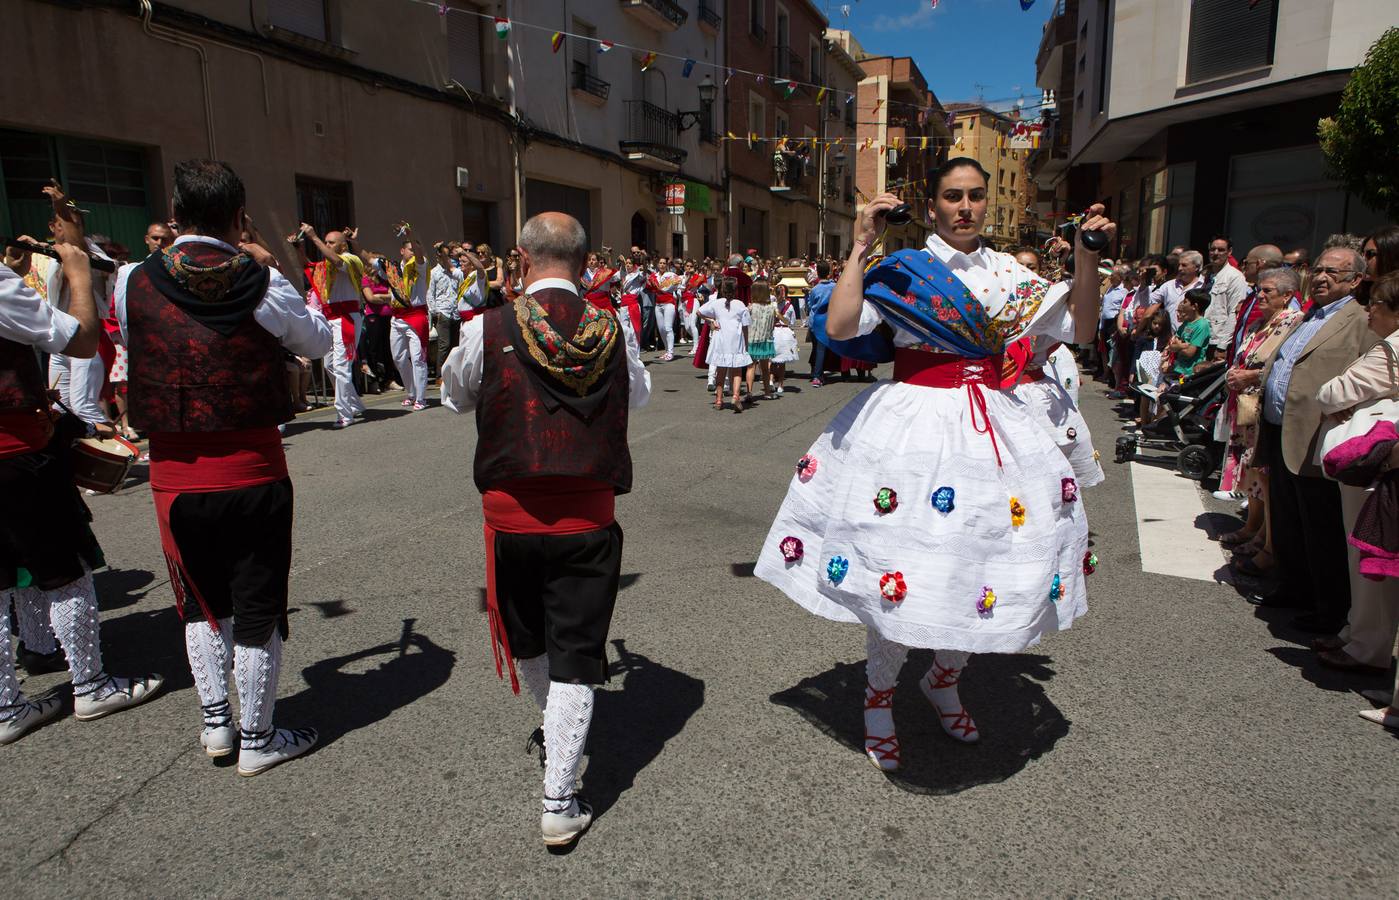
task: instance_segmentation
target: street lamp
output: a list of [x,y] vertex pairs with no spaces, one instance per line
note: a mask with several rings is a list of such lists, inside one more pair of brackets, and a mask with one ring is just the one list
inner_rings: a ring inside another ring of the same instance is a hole
[[708,123],[711,118],[711,108],[717,96],[718,87],[707,73],[698,86],[698,91],[701,109],[690,111],[677,111],[678,130],[682,132],[702,122]]

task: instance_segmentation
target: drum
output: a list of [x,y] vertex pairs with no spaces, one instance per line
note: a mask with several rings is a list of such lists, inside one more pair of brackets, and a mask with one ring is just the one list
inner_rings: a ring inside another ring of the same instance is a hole
[[83,438],[73,444],[71,459],[76,485],[98,493],[113,493],[123,484],[130,469],[139,457],[139,450],[134,444],[118,435],[108,439]]

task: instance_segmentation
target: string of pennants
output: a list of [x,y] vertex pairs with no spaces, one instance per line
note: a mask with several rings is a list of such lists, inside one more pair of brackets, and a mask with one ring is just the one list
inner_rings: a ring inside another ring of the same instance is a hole
[[[414,3],[435,7],[438,15],[459,14],[492,20],[496,36],[503,41],[508,40],[515,28],[549,32],[552,52],[558,53],[568,38],[593,43],[599,55],[619,48],[637,53],[641,70],[646,71],[665,58],[681,62],[681,76],[688,79],[699,65],[709,69],[727,85],[734,76],[750,77],[758,84],[771,83],[773,87],[781,91],[784,99],[791,98],[799,88],[815,90],[815,105],[819,105],[830,94],[849,104],[855,101],[857,94],[827,85],[790,78],[780,78],[764,73],[731,66],[726,66],[647,48],[603,39],[591,34],[576,33],[454,6],[444,0],[408,0]],[[876,113],[881,103],[919,111],[919,125],[925,124],[929,115],[940,111],[938,107],[926,106],[905,101],[878,100],[873,108]],[[1035,0],[1019,0],[1022,9],[1028,9]],[[955,116],[949,112],[946,123],[950,127]]]

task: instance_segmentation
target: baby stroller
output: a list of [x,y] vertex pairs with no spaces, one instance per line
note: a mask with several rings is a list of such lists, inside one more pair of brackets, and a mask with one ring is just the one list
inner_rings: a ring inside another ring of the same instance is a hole
[[1164,386],[1159,392],[1150,386],[1133,386],[1132,391],[1157,403],[1162,413],[1160,418],[1141,429],[1139,433],[1120,436],[1115,445],[1115,461],[1119,463],[1131,461],[1139,450],[1155,450],[1176,453],[1175,467],[1180,474],[1199,482],[1216,471],[1223,458],[1225,446],[1214,439],[1214,422],[1227,395],[1226,380],[1227,366],[1217,365],[1191,375],[1181,382]]

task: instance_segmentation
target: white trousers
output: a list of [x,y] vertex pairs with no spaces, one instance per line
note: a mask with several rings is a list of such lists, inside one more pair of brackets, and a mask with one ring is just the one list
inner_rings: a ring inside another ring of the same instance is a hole
[[[1374,581],[1361,575],[1358,570],[1359,551],[1348,543],[1351,602],[1347,625],[1339,632],[1339,639],[1346,641],[1343,650],[1354,659],[1362,663],[1383,668],[1389,667],[1399,621],[1399,583],[1392,579]],[[1369,495],[1368,489],[1340,484],[1343,523],[1346,535],[1352,531],[1359,513]]]
[[[335,379],[335,408],[340,419],[349,420],[355,415],[363,412],[365,408],[354,384],[351,364],[343,338],[340,318],[329,320],[333,337],[332,350],[323,358],[324,369]],[[353,312],[352,317],[355,324],[356,340],[361,333],[362,325],[362,314]]]
[[105,375],[104,364],[100,356],[84,359],[70,357],[64,354],[54,354],[50,357],[49,374],[49,383],[56,386],[63,404],[79,418],[86,422],[99,423],[108,421],[109,417],[102,407],[101,391]]
[[[697,316],[694,311],[690,311],[682,316],[683,325],[688,339],[692,345],[697,341]],[[696,309],[699,307],[697,303]]]
[[419,336],[406,319],[392,318],[390,342],[391,353],[400,376],[400,383],[404,385],[409,399],[418,403],[425,403],[428,373],[426,348]]
[[655,307],[656,326],[661,336],[666,354],[673,354],[675,339],[676,304],[670,303],[657,303]]

